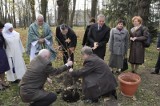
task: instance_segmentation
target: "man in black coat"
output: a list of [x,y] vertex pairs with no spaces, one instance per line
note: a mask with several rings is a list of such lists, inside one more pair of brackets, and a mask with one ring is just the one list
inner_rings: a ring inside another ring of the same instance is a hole
[[64,24],[61,25],[56,28],[56,38],[58,42],[59,48],[59,49],[63,51],[63,58],[64,64],[67,63],[68,58],[70,58],[73,62],[74,60],[74,51],[76,47],[77,43],[77,37],[74,31],[68,26]]
[[92,102],[98,102],[98,98],[104,95],[106,96],[110,96],[111,93],[116,99],[116,91],[117,83],[115,78],[108,66],[103,60],[94,54],[93,53],[92,48],[91,48],[87,46],[84,47],[83,47],[81,52],[84,60],[83,66],[84,67],[77,71],[74,71],[70,72],[72,77],[78,78],[81,77],[83,79],[82,84],[82,90],[84,95],[84,99],[86,100],[90,100]]
[[90,23],[87,27],[85,31],[82,43],[82,46],[86,46],[84,45],[88,46],[89,45],[88,38],[88,33],[90,29],[91,25],[93,25],[95,22],[95,18],[91,18],[90,21]]
[[94,54],[95,54],[101,58],[102,59],[104,59],[106,50],[106,44],[108,43],[110,34],[110,29],[109,27],[105,25],[105,16],[101,14],[99,16],[98,14],[97,21],[98,19],[97,23],[92,25],[88,34],[88,38],[89,42],[90,45],[89,45],[93,50]]
[[159,54],[157,62],[155,67],[155,71],[150,73],[153,74],[159,74],[160,68],[160,32],[159,34],[157,46],[157,50],[159,51]]

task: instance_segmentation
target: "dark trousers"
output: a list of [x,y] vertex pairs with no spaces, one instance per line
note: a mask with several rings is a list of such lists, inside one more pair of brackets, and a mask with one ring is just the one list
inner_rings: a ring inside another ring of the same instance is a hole
[[63,61],[65,65],[70,57],[71,61],[74,61],[74,54],[72,53],[69,57],[68,54],[69,53],[65,52],[63,54]]
[[158,73],[159,73],[160,69],[160,52],[158,58],[155,68],[155,72]]
[[44,98],[34,102],[29,105],[31,106],[47,106],[51,105],[55,100],[56,102],[57,96],[53,93],[48,94],[45,98]]

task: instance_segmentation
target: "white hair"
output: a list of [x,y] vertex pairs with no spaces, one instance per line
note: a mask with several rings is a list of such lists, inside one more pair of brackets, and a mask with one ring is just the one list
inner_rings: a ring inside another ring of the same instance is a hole
[[105,15],[101,14],[100,13],[97,17],[97,19],[104,18],[105,20]]
[[43,49],[39,51],[38,56],[42,56],[40,57],[44,58],[50,55],[50,51],[46,49]]
[[44,19],[44,16],[41,14],[39,14],[36,18],[36,20],[40,19]]

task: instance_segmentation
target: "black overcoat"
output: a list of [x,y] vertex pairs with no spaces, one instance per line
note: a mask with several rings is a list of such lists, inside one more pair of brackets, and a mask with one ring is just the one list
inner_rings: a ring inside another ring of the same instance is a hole
[[93,52],[101,58],[104,59],[105,54],[106,50],[106,44],[108,43],[110,35],[110,28],[104,24],[102,28],[100,29],[98,29],[98,24],[96,23],[97,24],[93,24],[90,29],[88,35],[89,44],[91,44],[88,46],[92,47],[94,46],[94,42],[98,42],[98,46],[99,44],[98,48],[93,51]]

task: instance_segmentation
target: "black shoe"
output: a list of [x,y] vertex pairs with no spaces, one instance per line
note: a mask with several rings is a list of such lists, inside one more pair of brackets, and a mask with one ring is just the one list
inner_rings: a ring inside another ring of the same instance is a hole
[[156,71],[152,72],[150,73],[152,74],[159,74],[159,72],[154,72]]
[[116,100],[118,99],[116,90],[114,90],[113,89],[112,94]]
[[11,84],[17,84],[21,81],[19,80],[14,80],[16,81],[12,81]]

